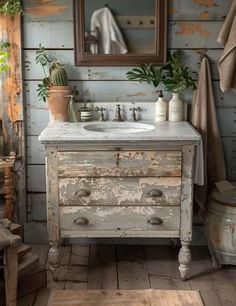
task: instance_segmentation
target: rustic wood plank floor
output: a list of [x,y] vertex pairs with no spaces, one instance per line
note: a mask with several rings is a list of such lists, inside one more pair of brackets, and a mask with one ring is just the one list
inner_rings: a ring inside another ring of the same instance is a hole
[[[69,289],[144,289],[151,288],[155,289],[178,290],[199,290],[203,300],[206,306],[236,306],[236,267],[232,266],[226,266],[220,270],[215,270],[212,265],[210,256],[207,247],[191,247],[192,261],[188,281],[182,281],[179,276],[177,259],[178,251],[178,247],[174,248],[169,246],[144,246],[122,245],[75,245],[61,248],[60,257],[60,268],[57,272],[56,276],[58,281],[54,282],[48,269],[48,288],[44,288],[19,299],[18,306],[46,306],[50,292],[50,288]],[[48,246],[38,246],[33,246],[33,252],[40,254],[40,261],[41,265],[48,267]]]

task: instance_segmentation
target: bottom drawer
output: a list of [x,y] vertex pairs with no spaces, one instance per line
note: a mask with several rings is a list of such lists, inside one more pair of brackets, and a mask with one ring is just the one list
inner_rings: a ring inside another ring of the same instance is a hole
[[74,207],[69,206],[67,207],[60,207],[60,222],[61,236],[64,237],[179,237],[180,219],[180,207],[161,207],[153,206],[149,207],[145,206],[133,207]]

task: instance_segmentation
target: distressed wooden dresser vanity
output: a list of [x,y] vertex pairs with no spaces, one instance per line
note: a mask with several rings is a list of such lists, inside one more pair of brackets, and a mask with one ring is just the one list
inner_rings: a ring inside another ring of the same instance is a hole
[[51,246],[49,253],[49,260],[52,268],[58,265],[59,259],[58,245],[64,238],[93,237],[126,237],[181,238],[181,247],[179,255],[179,268],[182,278],[186,277],[191,258],[189,247],[192,237],[193,164],[196,146],[200,140],[199,134],[186,122],[172,122],[156,123],[154,129],[139,133],[125,133],[121,134],[97,132],[85,129],[87,123],[51,123],[40,135],[40,141],[45,145],[46,153],[47,199],[49,241]]

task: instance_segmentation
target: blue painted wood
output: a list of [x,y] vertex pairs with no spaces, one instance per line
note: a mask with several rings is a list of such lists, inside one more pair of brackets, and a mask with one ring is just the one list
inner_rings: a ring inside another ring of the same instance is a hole
[[[214,21],[210,22],[206,21],[169,21],[169,27],[168,46],[173,49],[180,48],[221,48],[221,47],[217,42],[217,37],[222,25],[222,21]],[[24,22],[24,48],[38,48],[40,42],[46,48],[63,49],[67,48],[74,49],[73,34],[73,24],[71,20],[67,22]]]
[[[133,67],[74,67],[74,56],[73,50],[51,50],[47,52],[51,58],[60,60],[64,64],[70,80],[108,80],[112,81],[117,80],[127,80],[126,73]],[[40,79],[43,77],[43,71],[41,66],[35,64],[36,50],[24,50],[24,60],[25,80]],[[200,63],[200,50],[183,50],[183,65],[190,67],[195,71],[198,72]],[[206,53],[208,56],[211,64],[212,72],[212,76],[214,80],[219,78],[217,63],[222,53],[222,49],[213,50],[209,49]]]
[[[230,7],[231,1],[214,0],[210,5],[208,1],[202,1],[197,4],[197,1],[183,0],[169,0],[169,20],[210,20],[208,21],[217,20],[224,20],[227,13]],[[34,0],[23,0],[25,9],[24,20],[29,21],[71,21],[73,15],[72,4],[72,0],[56,0],[51,2],[49,7],[47,2],[40,5],[38,1]],[[59,11],[56,14],[52,11]],[[39,13],[43,11],[43,15]],[[104,2],[103,0],[102,4],[103,6]],[[57,9],[54,7],[57,6]]]

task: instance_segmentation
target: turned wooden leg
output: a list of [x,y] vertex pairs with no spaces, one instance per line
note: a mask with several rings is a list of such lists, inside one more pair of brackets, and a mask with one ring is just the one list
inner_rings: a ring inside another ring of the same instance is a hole
[[51,248],[50,246],[48,257],[49,257],[50,270],[54,271],[59,265],[59,248],[57,244],[51,244]]
[[6,306],[16,306],[17,304],[17,288],[18,268],[18,263],[17,248],[11,247],[7,247],[4,251],[4,272],[5,282],[6,302]]
[[190,250],[188,246],[189,246],[189,242],[181,240],[182,247],[181,247],[178,258],[179,262],[179,269],[182,279],[185,280],[186,278],[189,267],[191,260],[191,254]]

